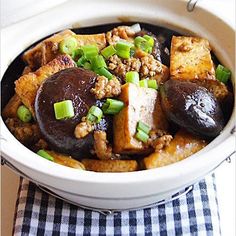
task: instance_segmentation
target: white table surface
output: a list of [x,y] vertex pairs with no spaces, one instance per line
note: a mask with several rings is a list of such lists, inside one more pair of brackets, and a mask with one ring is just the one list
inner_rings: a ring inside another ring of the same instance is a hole
[[[235,156],[231,158],[232,162],[230,164],[226,162],[216,169],[215,173],[216,175],[216,182],[218,194],[219,209],[220,213],[221,222],[222,236],[232,236],[236,235],[235,228],[236,217],[235,216],[235,202],[236,196],[235,179],[236,165]],[[1,230],[1,235],[7,236],[11,235],[13,222],[15,204],[17,193],[19,181],[19,177],[7,168],[2,166],[1,171]],[[22,15],[15,14],[13,18],[9,17],[6,17],[6,14],[10,15],[16,13],[17,6],[23,8],[26,4],[29,4],[30,0],[19,1],[11,0],[1,0],[1,13],[5,12],[5,16],[1,16],[1,26],[8,25],[22,19]],[[49,1],[41,0],[42,5],[37,5],[37,7],[34,7],[34,14],[44,11],[52,7],[58,3],[64,2],[66,0],[61,0]],[[224,0],[225,6],[224,12],[227,12],[226,17],[234,21],[235,21],[235,0]],[[25,11],[24,16],[28,17],[32,16]],[[7,21],[7,18],[12,20],[10,22]],[[46,7],[45,3],[49,3],[50,2]],[[10,10],[9,6],[13,7]]]

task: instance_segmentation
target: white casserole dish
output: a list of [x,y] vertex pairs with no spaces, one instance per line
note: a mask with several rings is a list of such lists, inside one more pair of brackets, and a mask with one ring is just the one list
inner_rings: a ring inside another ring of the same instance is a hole
[[[47,187],[55,193],[71,201],[88,207],[106,209],[116,209],[116,210],[141,207],[164,199],[192,184],[210,172],[235,151],[235,137],[232,133],[235,122],[235,105],[233,115],[221,134],[204,149],[183,161],[161,168],[130,173],[96,173],[88,171],[81,171],[52,163],[41,158],[18,142],[9,131],[1,119],[2,156],[20,171],[41,185]],[[76,28],[80,26],[89,26],[125,20],[149,23],[168,27],[184,33],[189,33],[198,35],[208,39],[218,59],[233,72],[232,81],[235,87],[234,67],[235,63],[235,43],[234,39],[235,27],[230,20],[219,18],[217,10],[221,5],[216,1],[217,8],[210,11],[197,5],[194,11],[190,13],[186,9],[187,1],[159,0],[138,1],[133,0],[125,1],[75,1],[70,1],[47,12],[10,26],[2,30],[1,58],[1,78],[10,63],[19,53],[34,42],[54,32],[67,28]]]

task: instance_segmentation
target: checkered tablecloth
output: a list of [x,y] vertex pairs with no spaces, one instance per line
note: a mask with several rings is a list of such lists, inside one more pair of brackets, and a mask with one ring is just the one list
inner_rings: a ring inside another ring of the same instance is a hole
[[220,227],[214,175],[209,175],[203,180],[193,186],[193,190],[177,199],[173,201],[154,207],[140,210],[124,211],[107,216],[97,212],[88,210],[84,210],[54,197],[42,191],[34,184],[24,179],[20,183],[19,194],[16,205],[15,223],[13,233],[15,236],[24,235],[37,236],[62,235],[78,235],[107,236],[116,235],[129,236],[158,235],[162,236],[183,235],[200,235],[198,236],[212,235],[216,236],[220,235]]

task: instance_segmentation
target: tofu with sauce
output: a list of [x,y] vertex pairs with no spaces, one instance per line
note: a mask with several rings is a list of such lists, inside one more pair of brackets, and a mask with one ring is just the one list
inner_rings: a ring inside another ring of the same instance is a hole
[[160,129],[165,130],[168,128],[168,124],[164,115],[161,108],[159,96],[157,90],[149,88],[143,88],[131,83],[127,83],[122,86],[121,93],[119,99],[125,103],[125,107],[117,114],[114,117],[113,123],[114,139],[114,148],[113,146],[114,153],[131,154],[139,153],[146,150],[147,148],[143,143],[135,138],[137,124],[140,120],[145,123],[153,129]]
[[170,145],[163,149],[158,152],[155,152],[148,156],[149,157],[144,158],[144,163],[145,169],[150,169],[165,166],[182,160],[192,155],[197,152],[203,148],[207,145],[206,141],[200,138],[199,138],[195,135],[191,134],[186,131],[182,129],[177,132],[174,138],[170,143]]
[[69,56],[65,55],[60,55],[51,61],[47,64],[41,67],[36,71],[32,73],[31,72],[27,74],[23,75],[17,80],[15,82],[15,91],[18,96],[24,105],[29,108],[29,109],[34,116],[34,104],[37,91],[39,87],[45,79],[58,72],[67,68],[75,67],[75,64],[73,60]]
[[91,44],[97,44],[98,48],[101,49],[105,47],[106,45],[106,41],[105,34],[103,33],[99,34],[85,35],[77,35],[73,32],[70,30],[67,30],[60,32],[46,39],[39,43],[34,47],[26,51],[23,56],[23,60],[27,63],[28,63],[29,67],[34,70],[46,64],[52,60],[57,56],[60,54],[59,49],[59,43],[64,39],[68,37],[72,36],[76,38],[79,46],[81,46]]
[[186,80],[194,80],[199,79],[197,80],[210,79],[215,79],[215,71],[213,61],[212,61],[210,52],[211,50],[208,40],[203,38],[180,36],[173,36],[171,44],[170,63],[170,75],[172,79],[177,79],[185,81]]

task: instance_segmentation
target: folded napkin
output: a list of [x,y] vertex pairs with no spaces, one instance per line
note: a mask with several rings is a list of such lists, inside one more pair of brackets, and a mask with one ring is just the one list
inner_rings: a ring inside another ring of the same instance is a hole
[[175,200],[155,207],[139,210],[125,211],[119,212],[109,215],[105,215],[94,211],[84,210],[76,206],[56,198],[42,191],[34,184],[24,179],[20,182],[19,193],[16,205],[15,221],[13,233],[15,236],[22,235],[38,236],[61,235],[78,235],[107,236],[116,235],[129,236],[158,235],[162,236],[183,235],[197,235],[201,236],[210,235],[220,235],[220,227],[214,175],[209,175],[203,180],[193,186],[193,190]]

